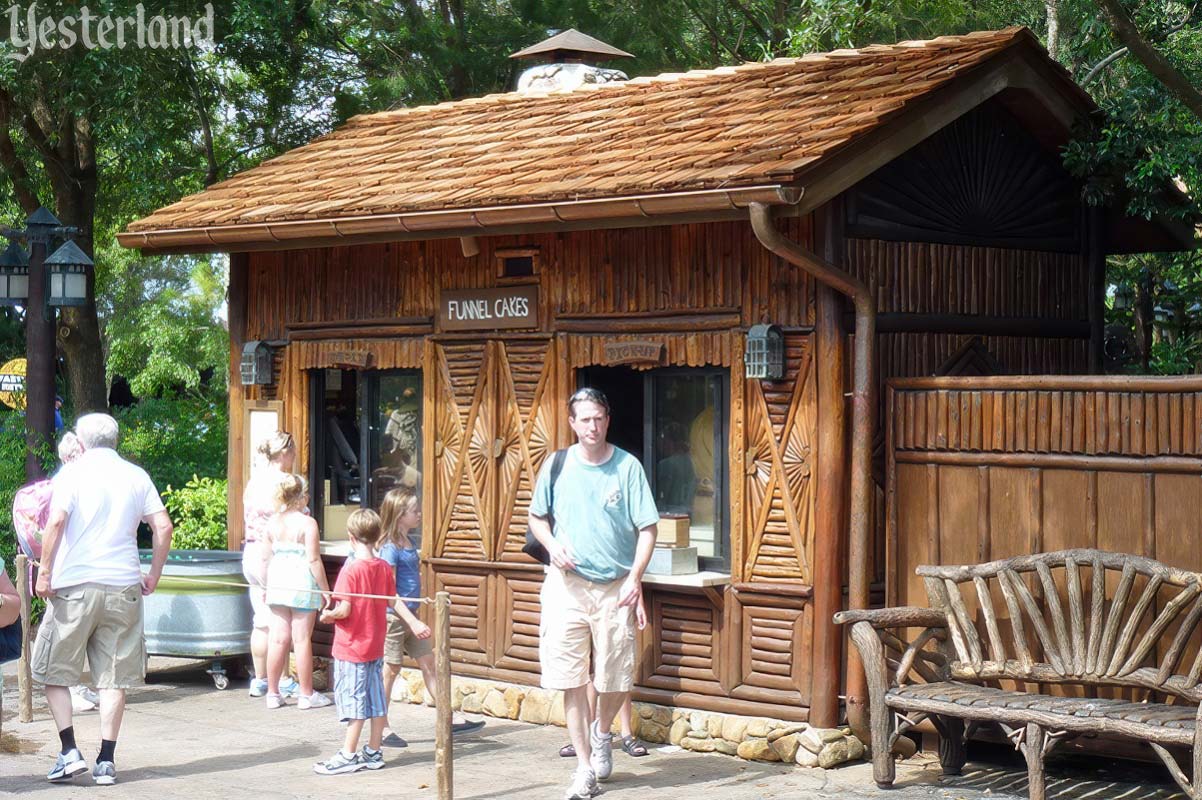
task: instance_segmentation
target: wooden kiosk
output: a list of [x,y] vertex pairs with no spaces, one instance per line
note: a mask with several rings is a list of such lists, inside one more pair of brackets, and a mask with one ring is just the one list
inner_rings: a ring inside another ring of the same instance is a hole
[[[421,484],[426,590],[452,593],[452,652],[455,673],[536,685],[540,568],[520,554],[532,484],[546,455],[570,441],[565,400],[578,385],[600,386],[615,405],[611,439],[642,458],[663,511],[687,518],[699,572],[647,577],[650,626],[642,634],[635,698],[678,707],[836,725],[841,717],[843,634],[830,622],[851,576],[852,602],[864,602],[878,541],[857,559],[855,520],[871,518],[880,496],[852,497],[852,420],[854,322],[844,296],[765,248],[748,221],[751,206],[769,210],[781,235],[868,290],[876,307],[874,379],[953,372],[1087,372],[1100,362],[1105,253],[1186,247],[1188,234],[1165,223],[1126,219],[1113,210],[1088,210],[1056,154],[1074,121],[1094,110],[1089,99],[1025,29],[1009,29],[539,94],[510,93],[357,117],[338,130],[133,223],[119,240],[146,253],[230,251],[230,544],[241,546],[240,497],[256,430],[292,430],[314,488],[314,511],[335,554],[341,518],[402,482]],[[782,372],[772,379],[747,378],[744,362],[750,331],[780,333]]]

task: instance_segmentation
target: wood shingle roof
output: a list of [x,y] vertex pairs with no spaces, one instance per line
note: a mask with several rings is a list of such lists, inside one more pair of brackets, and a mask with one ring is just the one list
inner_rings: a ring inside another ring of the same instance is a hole
[[659,76],[538,95],[507,93],[354,117],[335,131],[174,203],[129,226],[129,233],[254,225],[287,221],[321,220],[718,189],[792,184],[814,163],[891,120],[907,106],[1021,42],[1039,47],[1033,35],[1023,27],[992,31]]

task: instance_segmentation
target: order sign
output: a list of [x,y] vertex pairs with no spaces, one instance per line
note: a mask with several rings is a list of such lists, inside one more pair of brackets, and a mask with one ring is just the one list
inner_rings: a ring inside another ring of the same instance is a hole
[[25,358],[15,358],[0,366],[0,402],[11,408],[21,410],[25,408],[26,374],[27,362]]
[[442,291],[440,297],[438,324],[441,331],[516,329],[530,329],[538,327],[538,297],[539,287],[534,284],[487,289]]

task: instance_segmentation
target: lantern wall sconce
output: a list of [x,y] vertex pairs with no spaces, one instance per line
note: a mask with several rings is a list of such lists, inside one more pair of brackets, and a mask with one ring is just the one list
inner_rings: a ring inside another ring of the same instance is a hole
[[242,386],[261,385],[270,385],[273,381],[273,349],[267,342],[260,340],[250,340],[243,345],[240,363],[240,377]]
[[746,341],[744,361],[746,378],[774,381],[782,380],[785,375],[784,352],[784,339],[782,331],[778,326],[769,324],[758,324],[749,329]]

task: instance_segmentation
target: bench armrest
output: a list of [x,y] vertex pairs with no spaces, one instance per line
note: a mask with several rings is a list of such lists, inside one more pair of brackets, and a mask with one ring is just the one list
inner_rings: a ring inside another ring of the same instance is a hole
[[947,620],[944,613],[934,609],[919,607],[892,607],[893,608],[847,610],[837,613],[834,617],[834,623],[844,625],[852,625],[859,622],[866,622],[876,629],[901,627],[947,628]]

